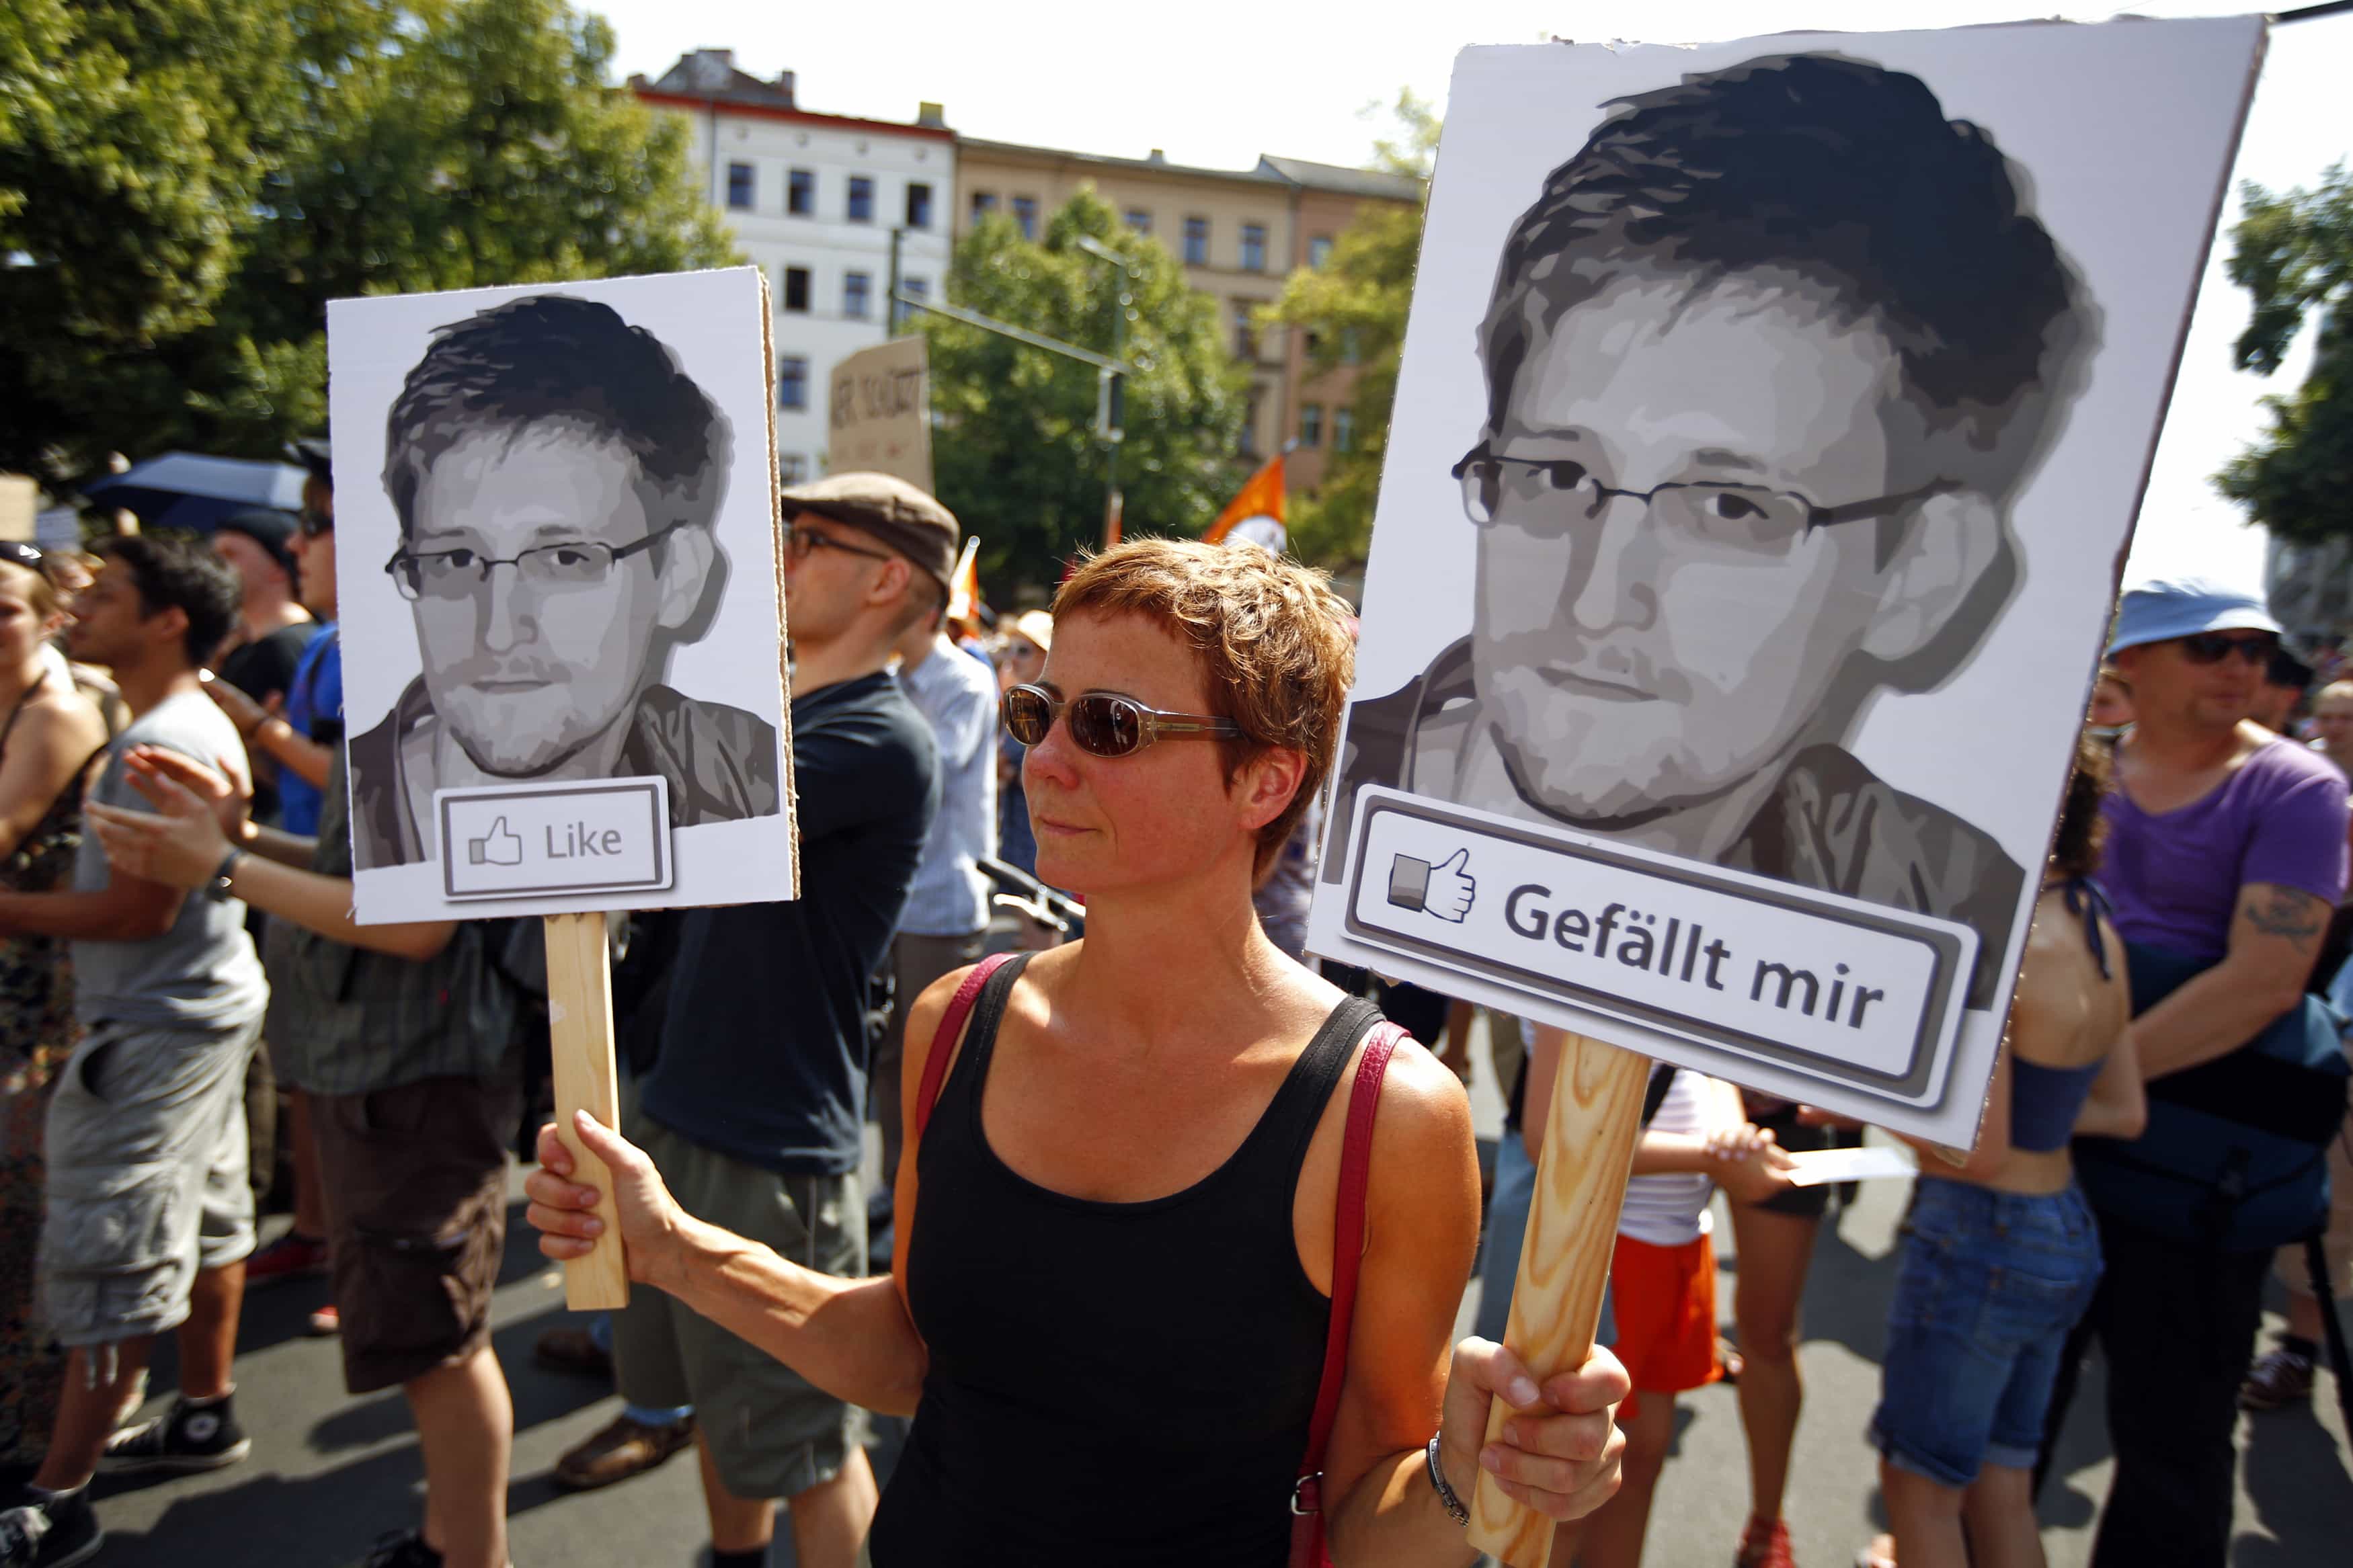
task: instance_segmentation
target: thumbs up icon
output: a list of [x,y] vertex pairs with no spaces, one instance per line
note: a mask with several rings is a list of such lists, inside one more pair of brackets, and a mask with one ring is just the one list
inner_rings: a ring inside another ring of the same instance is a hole
[[483,837],[468,840],[468,864],[474,866],[488,864],[507,867],[520,866],[522,858],[522,840],[509,829],[506,817],[501,816]]
[[1476,881],[1467,871],[1468,849],[1461,847],[1443,862],[1434,864],[1401,855],[1394,857],[1388,900],[1393,905],[1428,913],[1458,925],[1465,921],[1475,899]]

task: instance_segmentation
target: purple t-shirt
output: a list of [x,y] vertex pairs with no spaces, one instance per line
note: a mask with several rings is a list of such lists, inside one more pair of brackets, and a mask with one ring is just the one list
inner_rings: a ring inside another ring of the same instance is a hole
[[2240,889],[2246,884],[2274,884],[2304,890],[2334,904],[2343,897],[2348,873],[2348,797],[2347,777],[2324,757],[2284,739],[2267,742],[2205,797],[2171,812],[2151,816],[2117,788],[2103,803],[2110,834],[2097,878],[2115,905],[2115,925],[2124,938],[2189,958],[2213,961],[2225,955]]

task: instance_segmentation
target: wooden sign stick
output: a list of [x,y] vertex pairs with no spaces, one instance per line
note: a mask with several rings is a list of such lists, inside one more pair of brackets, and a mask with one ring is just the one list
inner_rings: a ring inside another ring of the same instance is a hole
[[[1651,1066],[1644,1057],[1571,1033],[1560,1053],[1505,1341],[1538,1381],[1580,1364],[1592,1349]],[[1478,1477],[1469,1532],[1472,1544],[1513,1568],[1546,1568],[1556,1521],[1507,1498],[1482,1468]],[[1514,1410],[1499,1398],[1492,1408],[1484,1442],[1501,1442],[1501,1428]]]
[[555,1116],[558,1133],[575,1161],[575,1179],[596,1186],[602,1194],[595,1211],[606,1226],[589,1256],[565,1263],[566,1305],[574,1310],[617,1309],[628,1304],[628,1282],[609,1174],[601,1162],[581,1145],[574,1126],[574,1111],[584,1108],[607,1127],[617,1127],[618,1112],[607,919],[604,913],[593,911],[543,916]]

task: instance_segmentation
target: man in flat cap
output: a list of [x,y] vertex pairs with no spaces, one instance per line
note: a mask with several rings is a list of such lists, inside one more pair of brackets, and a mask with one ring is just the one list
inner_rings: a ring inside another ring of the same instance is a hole
[[779,809],[779,750],[774,727],[745,710],[686,696],[663,683],[671,649],[707,630],[726,564],[712,529],[724,493],[731,433],[727,420],[660,342],[601,303],[551,293],[510,300],[440,329],[388,415],[384,483],[400,521],[401,542],[385,569],[413,613],[422,668],[383,721],[351,741],[355,864],[362,868],[435,859],[433,793],[443,786],[662,775],[673,827],[771,815]]
[[[887,667],[895,645],[943,606],[959,536],[955,519],[929,496],[885,475],[852,472],[786,491],[785,588],[793,655],[790,721],[802,881],[800,900],[686,911],[663,1018],[660,1051],[623,1124],[689,1213],[759,1240],[806,1265],[849,1277],[866,1268],[866,1212],[859,1181],[867,1089],[866,984],[890,949],[941,797],[933,731]],[[658,1463],[684,1441],[683,1425],[650,1426],[629,1414],[693,1408],[715,1563],[765,1561],[779,1499],[787,1499],[797,1562],[810,1568],[851,1568],[880,1494],[865,1456],[866,1415],[659,1291],[639,1291],[614,1321],[616,1380],[628,1409],[559,1462],[558,1475],[575,1485],[602,1485]]]

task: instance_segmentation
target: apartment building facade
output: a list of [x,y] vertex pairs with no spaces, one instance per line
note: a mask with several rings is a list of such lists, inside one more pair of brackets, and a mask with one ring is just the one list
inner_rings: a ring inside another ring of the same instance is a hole
[[1183,264],[1188,285],[1216,300],[1231,351],[1250,370],[1250,401],[1240,455],[1252,458],[1279,449],[1289,419],[1283,395],[1285,367],[1282,335],[1257,330],[1253,313],[1279,295],[1292,251],[1289,186],[1280,178],[1258,170],[1216,170],[1171,163],[1158,149],[1142,160],[965,138],[959,139],[955,231],[959,239],[989,213],[1003,213],[1036,238],[1049,217],[1081,189],[1092,186],[1130,228],[1160,243]]
[[629,87],[649,108],[685,118],[692,129],[698,177],[708,198],[726,217],[743,251],[768,275],[776,370],[778,467],[783,483],[794,483],[824,471],[830,372],[840,360],[891,336],[888,297],[894,263],[902,289],[918,294],[943,290],[952,241],[958,145],[936,105],[923,104],[913,123],[814,112],[798,107],[794,72],[766,80],[736,68],[728,49],[701,49],[686,55],[658,79],[630,78]]
[[[1265,155],[1260,167],[1285,180],[1293,192],[1292,226],[1294,246],[1288,261],[1293,269],[1321,268],[1341,235],[1370,209],[1407,210],[1422,201],[1422,183],[1410,176]],[[1283,396],[1289,422],[1284,437],[1293,444],[1285,476],[1289,490],[1312,492],[1321,484],[1334,457],[1353,449],[1357,439],[1356,397],[1358,376],[1351,344],[1332,345],[1341,363],[1320,375],[1311,373],[1310,363],[1320,348],[1304,331],[1293,331],[1285,347]]]

